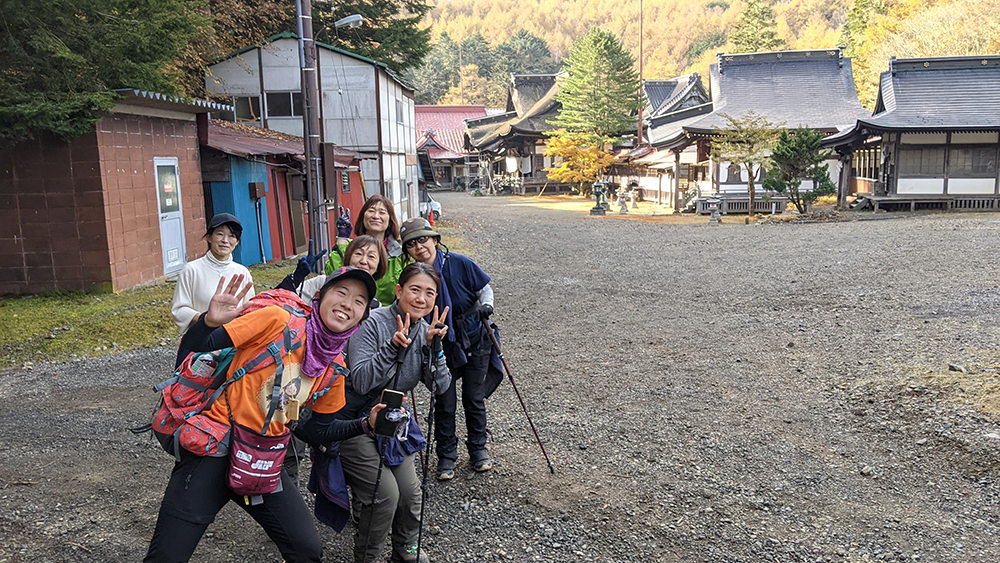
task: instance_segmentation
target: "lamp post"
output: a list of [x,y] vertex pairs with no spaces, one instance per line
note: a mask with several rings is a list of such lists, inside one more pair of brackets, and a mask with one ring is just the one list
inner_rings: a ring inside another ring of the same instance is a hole
[[[321,126],[318,109],[319,104],[317,67],[316,62],[317,53],[313,32],[311,0],[296,0],[297,19],[303,112],[303,130],[308,201],[309,201],[309,222],[311,238],[316,242],[316,249],[329,249],[331,244],[328,215],[325,201],[321,145]],[[335,27],[359,27],[364,21],[362,16],[355,14],[334,22]]]

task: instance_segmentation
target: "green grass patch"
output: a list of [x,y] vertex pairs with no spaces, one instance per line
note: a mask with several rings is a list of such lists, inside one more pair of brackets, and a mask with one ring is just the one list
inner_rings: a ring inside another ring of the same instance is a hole
[[[0,367],[16,367],[44,361],[64,361],[77,357],[94,357],[110,353],[164,344],[176,345],[179,341],[176,328],[170,315],[170,310],[175,284],[168,282],[159,285],[136,288],[117,293],[75,292],[55,292],[36,296],[0,298]],[[274,288],[295,266],[295,259],[250,267],[256,291]]]

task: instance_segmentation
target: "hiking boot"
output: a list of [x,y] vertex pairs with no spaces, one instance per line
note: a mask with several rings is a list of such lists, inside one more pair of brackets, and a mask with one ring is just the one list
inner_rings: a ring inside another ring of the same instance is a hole
[[449,459],[439,458],[437,466],[437,480],[442,481],[452,480],[454,476],[455,461]]
[[493,467],[491,461],[485,449],[477,450],[470,451],[470,464],[475,472],[481,473],[489,470]]
[[391,559],[391,563],[429,563],[429,557],[427,554],[426,549],[422,548],[420,550],[419,559],[418,560],[416,546],[408,548],[401,553],[393,551]]

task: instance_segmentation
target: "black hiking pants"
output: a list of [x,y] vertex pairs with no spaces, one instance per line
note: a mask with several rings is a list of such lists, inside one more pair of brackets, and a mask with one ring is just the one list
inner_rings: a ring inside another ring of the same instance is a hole
[[223,507],[231,501],[247,512],[264,530],[277,547],[286,562],[320,562],[322,558],[322,544],[311,515],[294,482],[282,471],[282,491],[263,496],[263,504],[249,505],[226,486],[226,476],[229,466],[229,457],[201,457],[183,450],[180,462],[175,464],[161,505],[154,533],[144,563],[183,563],[188,561],[208,526]]
[[[456,421],[457,401],[456,382],[461,379],[462,387],[462,403],[465,414],[467,434],[466,444],[471,457],[485,449],[487,422],[484,382],[488,370],[491,351],[491,341],[485,331],[481,330],[476,334],[470,336],[470,353],[465,353],[456,343],[451,343],[445,348],[448,352],[447,359],[452,378],[449,388],[437,396],[435,407],[435,429],[436,451],[439,458],[457,461]],[[466,355],[467,363],[460,367],[452,367],[452,359],[455,354]]]

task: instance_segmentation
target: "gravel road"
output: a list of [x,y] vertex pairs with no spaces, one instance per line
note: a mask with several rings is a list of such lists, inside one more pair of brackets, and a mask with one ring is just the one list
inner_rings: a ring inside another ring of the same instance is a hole
[[[780,562],[903,561],[1000,562],[1000,426],[962,401],[970,383],[934,384],[951,364],[976,374],[976,383],[1000,384],[997,266],[1000,214],[915,215],[887,220],[781,225],[668,225],[544,209],[521,200],[442,193],[445,222],[492,277],[507,359],[557,472],[550,474],[508,382],[489,401],[493,472],[472,474],[462,451],[455,481],[430,484],[426,544],[433,561]],[[144,554],[172,461],[150,438],[132,436],[126,429],[146,421],[155,401],[149,387],[166,376],[174,351],[164,347],[0,375],[0,562],[137,561]],[[225,508],[196,552],[194,561],[281,561],[276,549],[242,510]],[[337,537],[323,527],[328,561],[348,561],[351,529]]]

